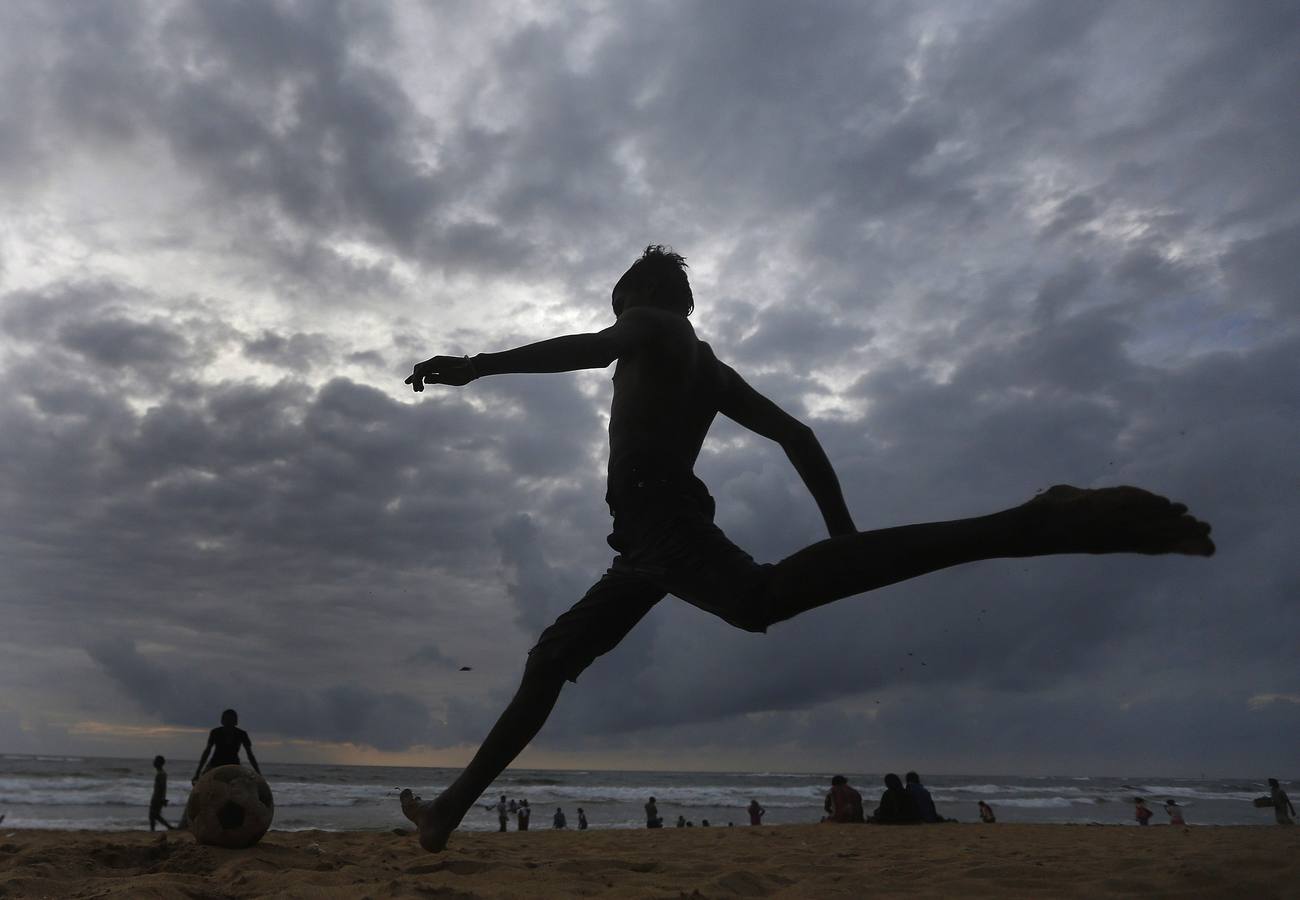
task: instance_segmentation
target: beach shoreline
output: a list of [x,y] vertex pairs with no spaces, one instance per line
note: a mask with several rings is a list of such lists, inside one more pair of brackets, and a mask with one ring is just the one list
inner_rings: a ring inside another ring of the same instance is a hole
[[620,898],[761,896],[779,898],[888,896],[1091,897],[1104,895],[1285,897],[1300,892],[1300,829],[1271,826],[1137,827],[1027,824],[948,824],[913,827],[798,825],[647,830],[560,831],[541,829],[524,833],[456,833],[446,853],[425,854],[410,833],[380,832],[271,831],[258,845],[241,851],[200,846],[186,833],[20,829],[0,833],[0,897],[231,898],[274,897],[400,898],[411,897],[504,898],[575,896]]

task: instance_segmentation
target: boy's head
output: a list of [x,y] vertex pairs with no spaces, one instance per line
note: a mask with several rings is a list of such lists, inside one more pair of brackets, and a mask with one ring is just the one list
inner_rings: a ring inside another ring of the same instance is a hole
[[845,776],[837,775],[832,777],[831,782],[832,786],[836,786],[840,785],[847,784],[847,780]]
[[156,755],[153,760],[153,766],[157,769],[161,769],[165,764],[165,758],[161,755]]
[[676,312],[688,317],[694,308],[693,296],[685,270],[686,266],[684,257],[661,245],[650,245],[617,282],[612,291],[612,303],[615,316],[620,315],[625,308],[634,305],[648,305]]
[[232,727],[236,726],[238,723],[238,713],[233,709],[226,709],[221,715],[220,721],[223,726]]
[[908,771],[905,776],[905,780],[907,784],[920,784],[919,775],[913,771]]

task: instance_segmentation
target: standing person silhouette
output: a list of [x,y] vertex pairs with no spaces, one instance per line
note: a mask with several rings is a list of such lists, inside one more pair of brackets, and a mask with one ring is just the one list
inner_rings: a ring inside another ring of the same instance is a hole
[[161,824],[169,831],[175,829],[162,815],[162,808],[168,803],[167,796],[167,776],[164,768],[165,764],[165,757],[158,755],[152,760],[155,771],[154,783],[149,806],[149,826],[151,831],[156,830],[156,825]]
[[226,709],[221,715],[221,725],[211,730],[192,781],[196,781],[205,771],[225,765],[240,765],[239,752],[241,747],[246,751],[250,767],[260,774],[260,769],[252,750],[251,741],[247,733],[238,727],[238,713],[232,709]]
[[[682,256],[652,245],[615,284],[611,299],[616,322],[599,332],[563,336],[498,353],[433,357],[417,364],[406,381],[418,393],[428,384],[462,387],[481,377],[507,373],[548,373],[607,367],[617,360],[609,427],[608,504],[614,521],[608,542],[618,554],[607,572],[576,605],[545,630],[529,653],[520,686],[466,769],[437,798],[425,802],[407,789],[399,795],[403,813],[418,826],[421,846],[436,853],[483,791],[528,744],[548,718],[566,679],[573,682],[597,657],[611,650],[669,592],[743,630],[757,632],[822,605],[941,569],[977,560],[1070,553],[1213,554],[1208,525],[1188,516],[1186,507],[1132,486],[1090,490],[1058,485],[1017,506],[983,517],[858,532],[844,500],[837,477],[813,431],[753,388],[696,336],[688,317],[695,307]],[[714,500],[692,470],[711,424],[719,413],[781,446],[820,510],[830,537],[776,563],[759,565],[713,524]]]
[[1275,813],[1275,820],[1278,825],[1293,825],[1293,818],[1296,814],[1295,809],[1285,791],[1281,787],[1277,778],[1269,778],[1270,796]]

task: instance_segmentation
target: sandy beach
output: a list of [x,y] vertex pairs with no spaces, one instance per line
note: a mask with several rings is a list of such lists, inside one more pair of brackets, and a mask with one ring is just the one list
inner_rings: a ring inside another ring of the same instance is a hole
[[802,898],[883,896],[1092,897],[1107,895],[1281,897],[1300,897],[1300,828],[1255,827],[1195,828],[953,824],[927,827],[798,826],[671,829],[457,834],[449,851],[434,856],[421,851],[412,836],[387,832],[272,832],[254,849],[235,851],[199,846],[185,833],[23,830],[0,837],[0,897],[103,898],[460,898],[608,897],[612,898],[747,897]]

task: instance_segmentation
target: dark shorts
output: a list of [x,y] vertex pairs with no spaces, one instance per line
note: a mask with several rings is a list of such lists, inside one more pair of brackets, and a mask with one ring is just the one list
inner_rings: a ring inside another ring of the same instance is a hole
[[750,555],[731,542],[713,522],[714,504],[708,495],[662,483],[635,487],[610,500],[616,522],[608,543],[619,553],[604,576],[573,606],[544,631],[529,654],[529,669],[557,670],[571,682],[599,656],[612,650],[662,597],[671,594],[744,630],[763,633],[770,623],[767,612],[768,566],[757,564]]

